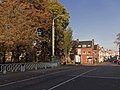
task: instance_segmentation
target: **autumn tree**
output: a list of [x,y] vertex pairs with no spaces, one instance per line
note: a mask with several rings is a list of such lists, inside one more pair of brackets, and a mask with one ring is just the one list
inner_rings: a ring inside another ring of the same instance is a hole
[[16,51],[17,57],[16,59],[18,59],[20,54],[20,50],[24,49],[26,50],[30,50],[31,46],[32,46],[32,42],[38,40],[48,40],[48,39],[41,37],[39,37],[36,33],[38,29],[39,28],[44,30],[45,31],[49,30],[49,29],[51,26],[51,20],[47,0],[6,0],[2,3],[0,3],[0,41],[3,45],[4,42],[4,45],[2,46],[7,46],[7,49],[12,47],[12,50]]

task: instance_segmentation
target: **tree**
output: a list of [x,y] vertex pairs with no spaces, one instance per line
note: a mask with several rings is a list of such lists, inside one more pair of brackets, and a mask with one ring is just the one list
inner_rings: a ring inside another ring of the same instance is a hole
[[71,27],[69,27],[65,30],[67,31],[64,31],[64,41],[63,50],[65,54],[66,60],[68,62],[69,62],[68,57],[69,59],[69,53],[72,47],[72,31],[73,31]]
[[[45,32],[46,31],[49,30],[49,29],[51,25],[51,18],[50,20],[51,14],[50,16],[47,0],[5,0],[4,2],[0,3],[0,41],[5,43],[3,44],[8,47],[7,48],[7,49],[11,47],[12,45],[12,49],[17,50],[16,52],[20,52],[21,48],[28,50],[30,49],[34,40],[45,40],[45,38],[39,37],[36,34],[37,28],[43,28]],[[19,53],[18,55],[20,55]]]
[[69,27],[65,30],[67,31],[64,31],[64,46],[63,44],[64,52],[65,54],[69,54],[69,52],[72,46],[72,31],[73,31],[71,27]]
[[58,16],[61,15],[63,16],[57,18],[56,21],[56,30],[62,30],[60,29],[65,30],[66,29],[69,23],[69,18],[70,18],[69,14],[64,6],[56,0],[52,0],[49,4],[50,12],[52,16],[52,20],[53,19]]
[[119,47],[119,59],[120,57],[120,33],[119,33],[115,36],[117,36],[116,41],[113,43],[116,43]]
[[117,43],[117,45],[120,45],[120,33],[119,33],[115,36],[117,37],[115,43]]
[[62,53],[63,47],[62,47],[64,43],[63,44],[64,32],[65,31],[69,23],[69,18],[70,18],[69,14],[64,6],[56,0],[51,0],[49,4],[50,11],[52,18],[51,16],[52,20],[55,19],[55,47],[56,55],[60,55],[58,54]]

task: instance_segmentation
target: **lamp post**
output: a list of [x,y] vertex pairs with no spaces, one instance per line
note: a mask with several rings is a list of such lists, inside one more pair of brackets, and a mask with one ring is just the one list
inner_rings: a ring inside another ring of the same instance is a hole
[[65,15],[60,15],[56,16],[54,19],[53,17],[52,24],[52,62],[55,61],[55,18],[56,20],[59,16],[60,17]]
[[120,44],[118,45],[119,47],[119,59],[120,57]]

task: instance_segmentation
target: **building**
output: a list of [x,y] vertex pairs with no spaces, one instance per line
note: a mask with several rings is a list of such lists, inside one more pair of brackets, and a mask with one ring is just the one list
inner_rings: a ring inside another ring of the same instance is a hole
[[[78,59],[78,55],[80,59],[80,63],[83,64],[91,64],[95,63],[94,59],[96,56],[94,53],[94,39],[90,40],[92,41],[78,41],[80,40],[74,41],[74,46],[73,47],[75,56],[74,61],[75,63],[79,63],[77,61],[79,60],[76,60],[76,56]],[[95,57],[94,58],[94,56],[95,56]]]
[[110,58],[115,56],[116,55],[115,51],[109,49],[105,49],[105,48],[99,46],[99,44],[95,44],[94,41],[94,39],[87,41],[79,41],[78,39],[75,41],[73,41],[73,46],[71,55],[72,57],[73,63],[77,64],[81,63],[82,64],[90,64],[101,63],[105,61],[108,61]]
[[99,44],[95,45],[94,44],[94,48],[93,55],[94,63],[99,63],[99,50],[100,52]]

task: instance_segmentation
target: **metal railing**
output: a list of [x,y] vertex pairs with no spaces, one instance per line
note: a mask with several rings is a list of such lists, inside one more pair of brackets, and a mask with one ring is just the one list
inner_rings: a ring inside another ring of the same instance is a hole
[[43,69],[56,67],[57,65],[57,63],[15,63],[13,64],[0,64],[0,73],[5,74],[8,72],[22,72],[32,70]]

